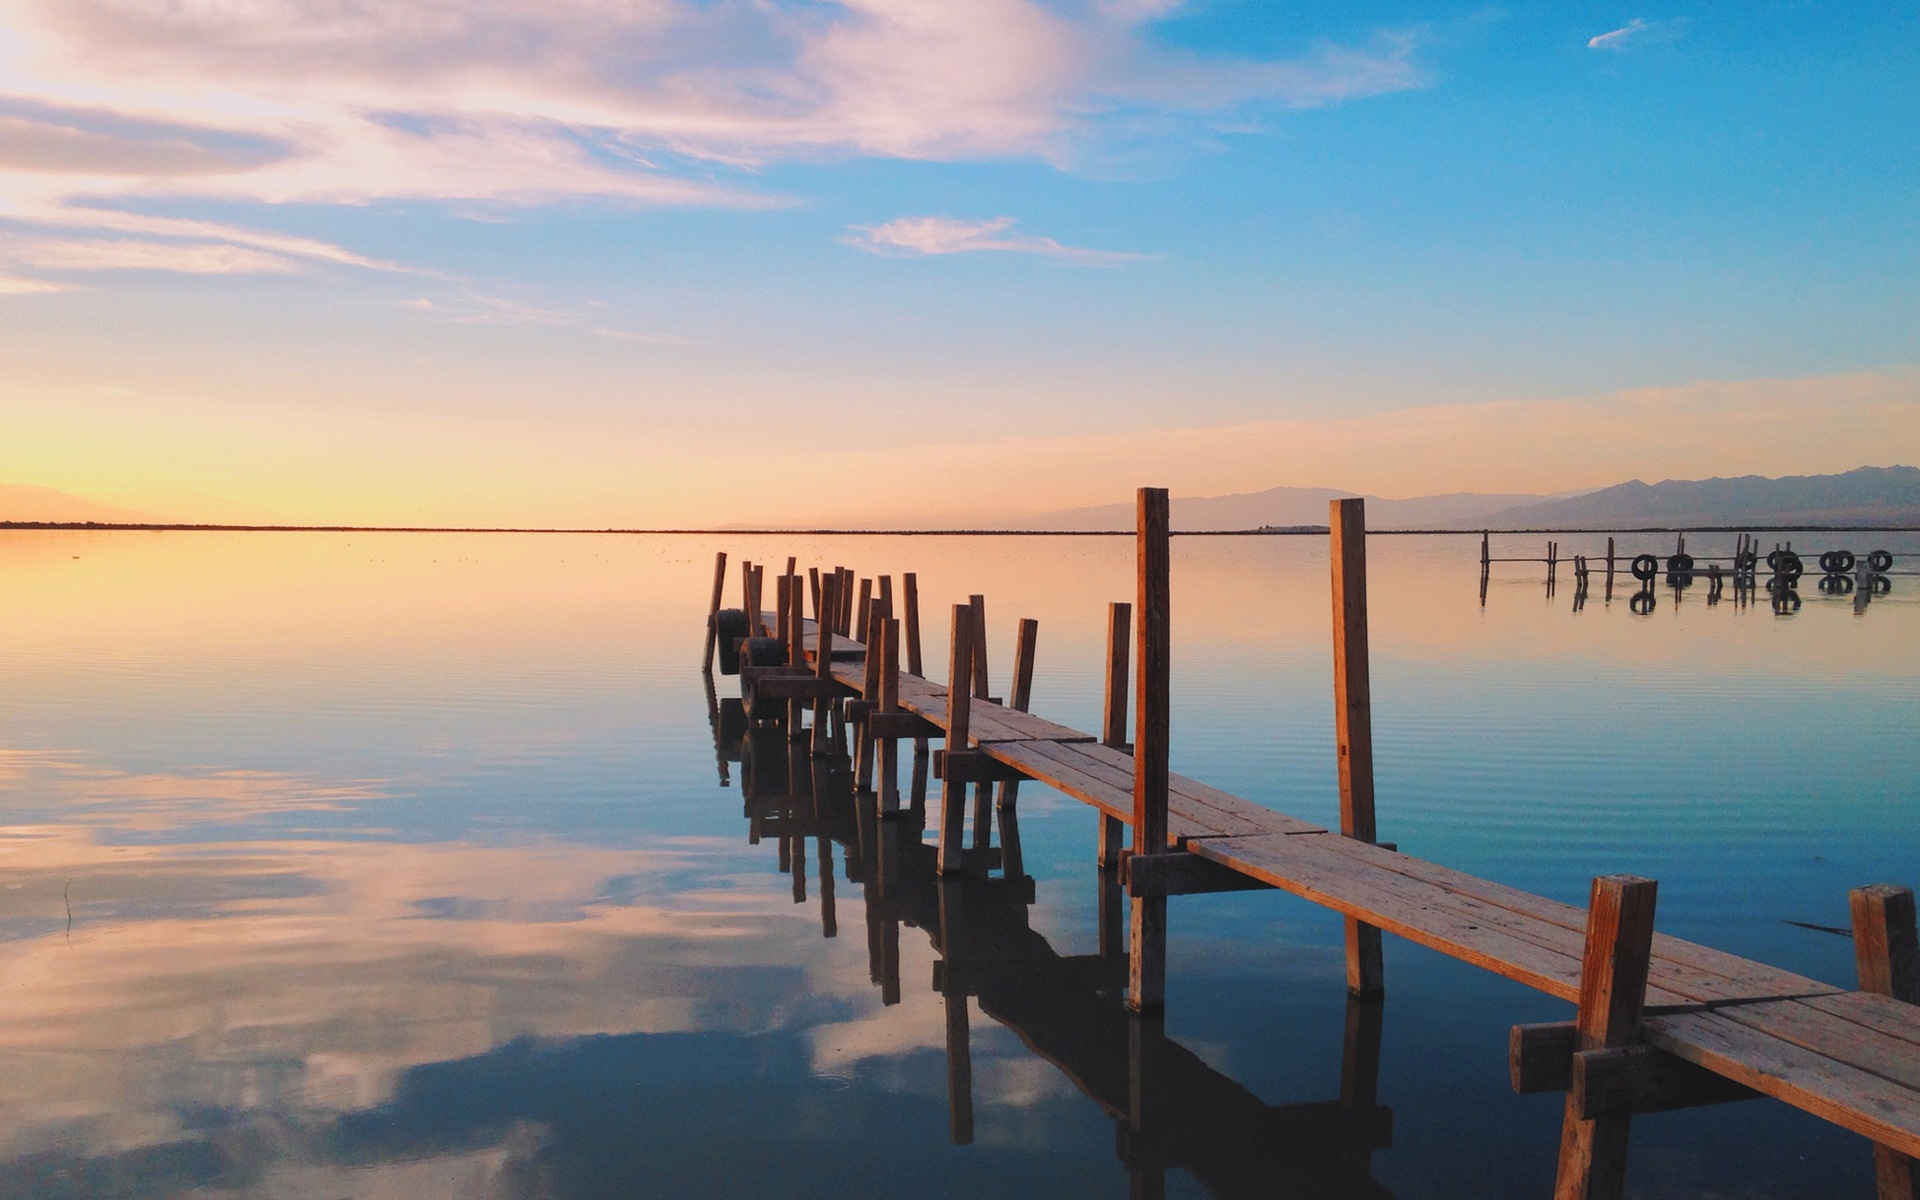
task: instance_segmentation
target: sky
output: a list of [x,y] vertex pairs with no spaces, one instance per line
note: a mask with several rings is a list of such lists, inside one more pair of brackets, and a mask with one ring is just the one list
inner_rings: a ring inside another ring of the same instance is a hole
[[1810,3],[1486,7],[1151,0],[0,0],[0,484],[39,485],[183,520],[608,526],[897,521],[1123,501],[1139,484],[1209,495],[1294,484],[1407,496],[1451,491],[1560,492],[1626,480],[1826,472],[1920,460],[1920,25],[1905,6]]

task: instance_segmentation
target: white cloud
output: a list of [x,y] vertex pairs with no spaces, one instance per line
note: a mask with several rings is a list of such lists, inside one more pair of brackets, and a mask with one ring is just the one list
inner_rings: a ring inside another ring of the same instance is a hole
[[150,270],[197,274],[282,273],[296,270],[296,264],[284,257],[239,246],[217,243],[173,243],[128,239],[41,239],[12,245],[5,253],[28,266],[65,271]]
[[1641,18],[1633,18],[1625,26],[1591,37],[1586,45],[1591,49],[1619,51],[1624,50],[1629,42],[1642,42],[1658,40],[1669,40],[1679,34],[1680,25],[1676,21],[1651,21]]
[[[1179,50],[1155,38],[1154,24],[1177,10],[1179,0],[968,0],[223,0],[0,0],[0,222],[230,243],[266,256],[389,269],[336,245],[222,225],[136,215],[154,203],[357,204],[391,200],[440,203],[467,214],[581,198],[621,204],[762,207],[786,202],[754,186],[752,168],[778,159],[876,156],[940,160],[1027,157],[1068,167],[1113,139],[1257,125],[1260,111],[1321,105],[1425,85],[1411,39],[1384,35],[1358,46],[1321,45],[1291,59],[1257,59]],[[1013,235],[985,248],[1095,258]]]
[[894,256],[925,256],[980,252],[1011,252],[1059,258],[1091,265],[1109,265],[1142,257],[1138,255],[1065,246],[1051,238],[1010,233],[1015,219],[1004,216],[982,221],[969,221],[940,216],[906,217],[875,226],[851,226],[852,234],[843,240],[848,244],[873,253]]

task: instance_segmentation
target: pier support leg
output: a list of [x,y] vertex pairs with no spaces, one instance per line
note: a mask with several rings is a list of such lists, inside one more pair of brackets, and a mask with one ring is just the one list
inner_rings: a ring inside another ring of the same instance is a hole
[[[970,606],[955,604],[952,611],[952,645],[950,658],[949,707],[946,743],[949,753],[968,750],[972,674],[972,627]],[[957,778],[958,771],[946,771],[942,783],[942,809],[936,868],[941,875],[954,874],[962,868],[967,783]]]
[[[1639,1041],[1650,962],[1657,882],[1628,875],[1598,877],[1592,884],[1576,1026],[1578,1050],[1620,1048]],[[1566,1102],[1555,1192],[1555,1200],[1618,1200],[1623,1194],[1630,1116],[1623,1112],[1585,1119],[1577,1091],[1570,1091]]]
[[711,672],[717,644],[717,617],[722,601],[726,579],[727,554],[723,551],[716,553],[715,573],[710,603],[709,615],[702,662],[702,671]]
[[[1366,575],[1366,531],[1363,499],[1330,501],[1330,553],[1333,595],[1334,689],[1342,835],[1370,843],[1378,839],[1375,820]],[[1357,996],[1379,996],[1384,990],[1381,936],[1377,927],[1346,918],[1346,968],[1349,994]]]
[[[1124,601],[1109,604],[1105,699],[1101,741],[1103,745],[1123,749],[1127,747],[1128,694],[1132,605]],[[1104,869],[1117,869],[1125,843],[1125,824],[1117,818],[1099,814],[1098,865]]]
[[[1885,995],[1910,1004],[1920,1004],[1920,937],[1916,933],[1915,895],[1909,888],[1877,885],[1851,890],[1850,899],[1860,990]],[[1920,1200],[1920,1163],[1891,1147],[1875,1144],[1874,1153],[1878,1200]]]
[[[1168,491],[1142,487],[1137,498],[1138,674],[1135,699],[1134,780],[1134,850],[1141,854],[1163,853],[1169,845],[1170,524]],[[1164,1005],[1166,937],[1166,896],[1131,897],[1131,945],[1128,1007],[1136,1012],[1158,1012]]]

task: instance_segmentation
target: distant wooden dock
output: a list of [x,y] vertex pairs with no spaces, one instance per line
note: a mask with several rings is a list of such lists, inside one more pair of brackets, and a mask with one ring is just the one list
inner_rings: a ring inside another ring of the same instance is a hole
[[1594,879],[1584,910],[1400,853],[1375,837],[1367,644],[1364,508],[1357,499],[1331,505],[1336,702],[1342,827],[1332,831],[1172,773],[1168,768],[1169,587],[1167,493],[1140,491],[1136,602],[1110,606],[1106,716],[1098,736],[1027,713],[1038,626],[1022,621],[1009,695],[990,696],[983,597],[952,606],[947,686],[923,673],[915,578],[905,575],[897,612],[891,579],[861,580],[842,567],[801,577],[790,559],[765,610],[765,566],[744,565],[741,610],[722,611],[726,556],[717,561],[706,656],[739,666],[745,717],[820,755],[830,754],[838,728],[853,737],[855,784],[873,791],[879,821],[899,814],[898,743],[945,742],[934,763],[943,796],[934,867],[948,876],[982,871],[996,810],[1004,828],[1016,821],[1018,784],[1039,780],[1101,813],[1097,862],[1113,870],[1128,899],[1127,1007],[1149,1015],[1163,1006],[1167,899],[1177,895],[1263,887],[1284,889],[1345,916],[1349,993],[1367,998],[1384,988],[1379,936],[1389,932],[1575,1004],[1572,1022],[1514,1027],[1508,1052],[1516,1090],[1565,1092],[1557,1197],[1618,1197],[1631,1115],[1769,1095],[1873,1140],[1880,1198],[1920,1198],[1920,948],[1911,890],[1883,885],[1851,893],[1860,986],[1846,989],[1654,932],[1656,882],[1624,875]]

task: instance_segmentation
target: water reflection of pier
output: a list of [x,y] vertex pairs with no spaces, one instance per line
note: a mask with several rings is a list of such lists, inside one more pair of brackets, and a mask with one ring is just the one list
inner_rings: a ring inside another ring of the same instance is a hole
[[1124,1000],[1128,971],[1123,895],[1117,871],[1097,870],[1100,919],[1099,952],[1064,956],[1028,924],[1036,882],[1023,871],[1016,811],[1001,810],[1001,845],[969,847],[965,872],[941,876],[935,847],[925,842],[928,757],[923,749],[907,765],[912,780],[898,812],[881,816],[879,791],[855,791],[852,765],[844,751],[822,758],[778,728],[749,728],[735,700],[710,707],[723,783],[737,760],[750,842],[774,841],[781,869],[792,877],[795,902],[805,902],[813,874],[823,937],[840,935],[835,853],[843,854],[845,880],[860,885],[871,980],[888,1006],[902,1001],[900,929],[921,929],[938,955],[931,984],[945,1006],[950,1133],[955,1143],[971,1143],[974,1133],[970,1000],[1061,1073],[1115,1122],[1117,1153],[1129,1169],[1134,1197],[1162,1196],[1168,1170],[1186,1170],[1217,1197],[1385,1197],[1391,1194],[1370,1176],[1370,1155],[1391,1143],[1391,1112],[1377,1102],[1382,1002],[1350,997],[1347,1003],[1340,1096],[1324,1102],[1270,1105],[1165,1034],[1162,1017],[1129,1012]]

